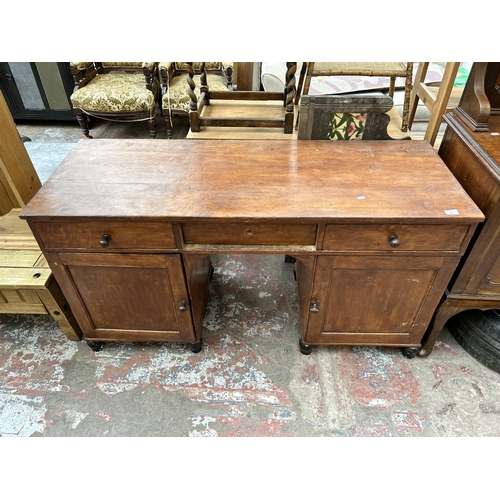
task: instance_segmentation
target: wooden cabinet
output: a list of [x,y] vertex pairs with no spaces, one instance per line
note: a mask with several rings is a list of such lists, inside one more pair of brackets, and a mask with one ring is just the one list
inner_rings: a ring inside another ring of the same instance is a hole
[[53,269],[57,269],[57,277],[72,289],[73,300],[77,300],[79,304],[77,317],[88,341],[173,341],[189,343],[196,343],[190,306],[189,296],[184,276],[181,256],[177,254],[156,254],[152,255],[132,254],[92,254],[62,253],[49,255],[49,264]]
[[[171,341],[189,343],[196,352],[201,346],[201,321],[195,323],[190,300],[189,285],[195,290],[201,280],[206,290],[210,268],[209,259],[205,259],[203,266],[186,281],[182,256],[178,253],[163,253],[177,249],[172,224],[161,222],[117,222],[110,219],[90,222],[35,222],[32,226],[46,252],[48,262],[72,302],[77,305],[76,316],[87,341],[97,348],[101,342],[114,341]],[[204,306],[203,296],[195,298]]]
[[440,293],[458,259],[433,256],[354,255],[352,256],[319,256],[316,268],[308,326],[304,343],[309,344],[381,345],[419,346],[427,325],[440,299]]
[[74,87],[74,79],[71,74],[68,62],[1,62],[0,67],[0,90],[4,95],[12,116],[16,120],[20,119],[37,120],[65,120],[76,121],[70,100]]
[[436,311],[423,342],[422,354],[429,354],[439,333],[450,318],[458,313],[471,309],[486,310],[500,308],[500,95],[498,91],[500,84],[500,63],[474,63],[459,106],[451,113],[444,115],[444,120],[447,126],[439,151],[439,155],[462,186],[485,215],[485,222],[479,226],[469,249],[450,282],[442,301]]
[[86,140],[79,143],[23,211],[89,342],[163,340],[189,343],[195,352],[201,348],[201,334],[213,253],[271,253],[295,256],[302,331],[300,343],[302,352],[309,353],[312,345],[388,345],[419,349],[429,321],[482,215],[427,142],[415,141],[346,141],[170,141]]

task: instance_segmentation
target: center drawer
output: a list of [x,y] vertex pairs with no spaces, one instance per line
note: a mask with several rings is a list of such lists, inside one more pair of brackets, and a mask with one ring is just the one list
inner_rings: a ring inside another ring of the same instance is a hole
[[364,224],[340,225],[328,224],[325,229],[325,235],[323,245],[323,250],[357,251],[458,251],[469,229],[469,225],[421,224]]
[[317,224],[304,224],[248,223],[209,223],[193,222],[182,224],[182,230],[185,243],[192,244],[225,245],[316,245]]
[[86,249],[115,250],[170,249],[176,249],[174,233],[172,224],[159,222],[126,222],[103,221],[99,222],[34,222],[33,226],[47,249]]

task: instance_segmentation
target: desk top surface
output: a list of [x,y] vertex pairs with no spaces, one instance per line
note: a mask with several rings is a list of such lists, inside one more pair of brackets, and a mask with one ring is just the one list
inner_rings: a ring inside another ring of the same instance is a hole
[[83,139],[78,143],[22,212],[22,218],[98,218],[107,217],[131,219],[210,220],[219,219],[239,221],[256,219],[294,221],[363,220],[420,219],[430,222],[441,222],[459,218],[461,222],[475,222],[483,220],[483,216],[430,145],[423,141],[311,141],[171,140]]

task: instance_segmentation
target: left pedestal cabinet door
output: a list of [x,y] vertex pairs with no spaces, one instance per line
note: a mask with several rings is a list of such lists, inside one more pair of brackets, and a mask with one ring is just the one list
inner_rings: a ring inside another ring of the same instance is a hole
[[81,326],[87,341],[171,341],[191,343],[196,342],[188,293],[180,254],[138,254],[56,253],[47,255],[49,263],[61,285]]

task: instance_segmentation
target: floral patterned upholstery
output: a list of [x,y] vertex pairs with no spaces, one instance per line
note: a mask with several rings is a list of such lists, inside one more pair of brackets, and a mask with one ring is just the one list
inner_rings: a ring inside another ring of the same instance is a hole
[[154,62],[103,62],[102,64],[103,68],[124,67],[130,67],[137,68],[146,67],[151,71],[153,71],[155,64]]
[[[94,78],[85,86],[75,91],[71,96],[71,101],[74,108],[79,108],[86,111],[117,113],[124,112],[131,112],[150,111],[150,114],[154,114],[155,99],[158,94],[159,82],[155,77],[153,80],[153,92],[149,91],[146,87],[144,74],[138,74],[106,73],[98,75]],[[142,62],[138,64],[142,67]]]
[[[205,68],[207,71],[212,70],[219,70],[223,68],[232,67],[233,63],[231,62],[223,63],[225,62],[205,62]],[[175,70],[186,70],[185,62],[175,62]],[[192,63],[194,71],[199,71],[201,63],[199,62],[194,62]]]
[[[188,85],[186,75],[180,75],[182,76],[175,77],[168,86],[167,90],[162,98],[162,108],[165,110],[173,109],[178,110],[189,111],[190,99],[188,93]],[[226,82],[226,78],[221,75],[217,75],[207,74],[207,82],[211,91],[229,91]],[[194,75],[193,80],[196,84],[195,93],[197,97],[200,95],[200,75]]]
[[356,113],[333,113],[332,116],[329,128],[328,137],[329,140],[361,140],[364,132],[366,119],[367,119],[367,113],[362,114]]
[[70,66],[72,66],[76,67],[79,71],[87,69],[93,66],[93,62],[70,62]]

